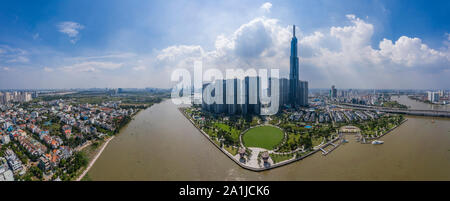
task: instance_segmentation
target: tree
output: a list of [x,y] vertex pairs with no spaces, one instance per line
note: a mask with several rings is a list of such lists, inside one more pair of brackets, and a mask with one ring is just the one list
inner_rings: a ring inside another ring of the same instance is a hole
[[70,174],[74,173],[79,169],[82,167],[87,165],[88,164],[88,160],[86,155],[82,152],[76,152],[74,155],[73,159],[68,163],[66,167],[67,167],[67,173]]
[[36,166],[31,166],[29,170],[30,172],[31,173],[39,179],[41,180],[43,177],[43,173],[41,169]]
[[299,138],[299,143],[300,145],[304,145],[305,149],[308,149],[312,147],[312,140],[310,136],[309,135],[309,134],[301,136]]
[[223,135],[224,139],[224,144],[229,145],[235,144],[234,143],[233,138],[232,138],[230,133],[225,133],[227,134]]

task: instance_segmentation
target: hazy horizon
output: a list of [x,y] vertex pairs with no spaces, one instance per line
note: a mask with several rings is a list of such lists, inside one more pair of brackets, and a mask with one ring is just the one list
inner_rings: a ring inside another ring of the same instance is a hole
[[[80,90],[99,89],[97,90],[104,89],[102,90],[109,89],[116,89],[120,88],[125,89],[155,89],[166,90],[170,90],[173,88],[168,88],[146,87],[114,87],[116,88],[108,87],[94,87],[92,88],[0,88],[0,91],[29,91],[38,90],[36,91],[43,90]],[[398,88],[340,88],[336,87],[337,90],[350,90],[348,89],[357,90],[395,90],[404,91],[413,90],[424,91],[443,90],[447,91],[450,90],[450,88],[414,88],[402,88],[404,89]],[[332,87],[327,88],[309,88],[310,92],[312,90],[328,90]]]

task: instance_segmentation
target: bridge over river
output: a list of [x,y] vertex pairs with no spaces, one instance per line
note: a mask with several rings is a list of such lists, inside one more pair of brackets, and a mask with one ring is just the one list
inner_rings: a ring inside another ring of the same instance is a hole
[[384,107],[368,106],[354,104],[340,103],[341,104],[336,104],[336,106],[341,108],[356,109],[362,109],[372,111],[377,111],[389,113],[403,114],[408,115],[426,116],[439,117],[445,117],[450,118],[450,111],[432,110],[428,110],[410,109],[406,109],[388,108]]

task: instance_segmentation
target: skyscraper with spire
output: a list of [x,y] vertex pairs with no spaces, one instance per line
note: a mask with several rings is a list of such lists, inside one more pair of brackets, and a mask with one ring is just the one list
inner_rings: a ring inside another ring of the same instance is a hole
[[298,96],[298,92],[299,72],[299,60],[297,50],[297,39],[295,35],[295,25],[293,25],[293,36],[291,41],[291,45],[290,66],[290,80],[289,99],[289,103],[293,106],[295,106],[297,102]]
[[[247,115],[250,114],[256,114],[260,115],[264,104],[260,100],[264,90],[260,84],[261,82],[261,78],[257,76],[255,77],[247,76],[242,80],[235,79],[233,80],[216,80],[214,85],[211,83],[203,84],[202,93],[204,95],[202,99],[202,106],[203,110],[216,113],[237,114]],[[291,42],[290,69],[290,75],[289,79],[285,78],[269,78],[267,93],[272,98],[272,84],[271,80],[275,79],[279,81],[279,107],[282,108],[288,105],[292,107],[308,107],[308,82],[299,80],[299,59],[297,49],[297,39],[295,35],[295,24],[293,27],[293,36]],[[213,101],[212,97],[214,97],[219,93],[223,93],[223,103],[217,103]]]

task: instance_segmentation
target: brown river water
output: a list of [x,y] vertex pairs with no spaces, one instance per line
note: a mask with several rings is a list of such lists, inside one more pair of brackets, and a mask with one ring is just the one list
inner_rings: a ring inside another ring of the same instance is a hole
[[[139,113],[109,144],[88,173],[89,177],[94,180],[450,180],[450,119],[407,116],[408,121],[382,138],[385,143],[381,145],[362,144],[356,143],[352,136],[347,136],[349,142],[339,147],[325,157],[319,152],[303,160],[272,170],[261,172],[254,172],[243,169],[233,162],[206,139],[177,109],[171,101],[167,100]],[[399,102],[409,105],[408,99],[406,97]],[[411,100],[415,104],[422,103]]]

